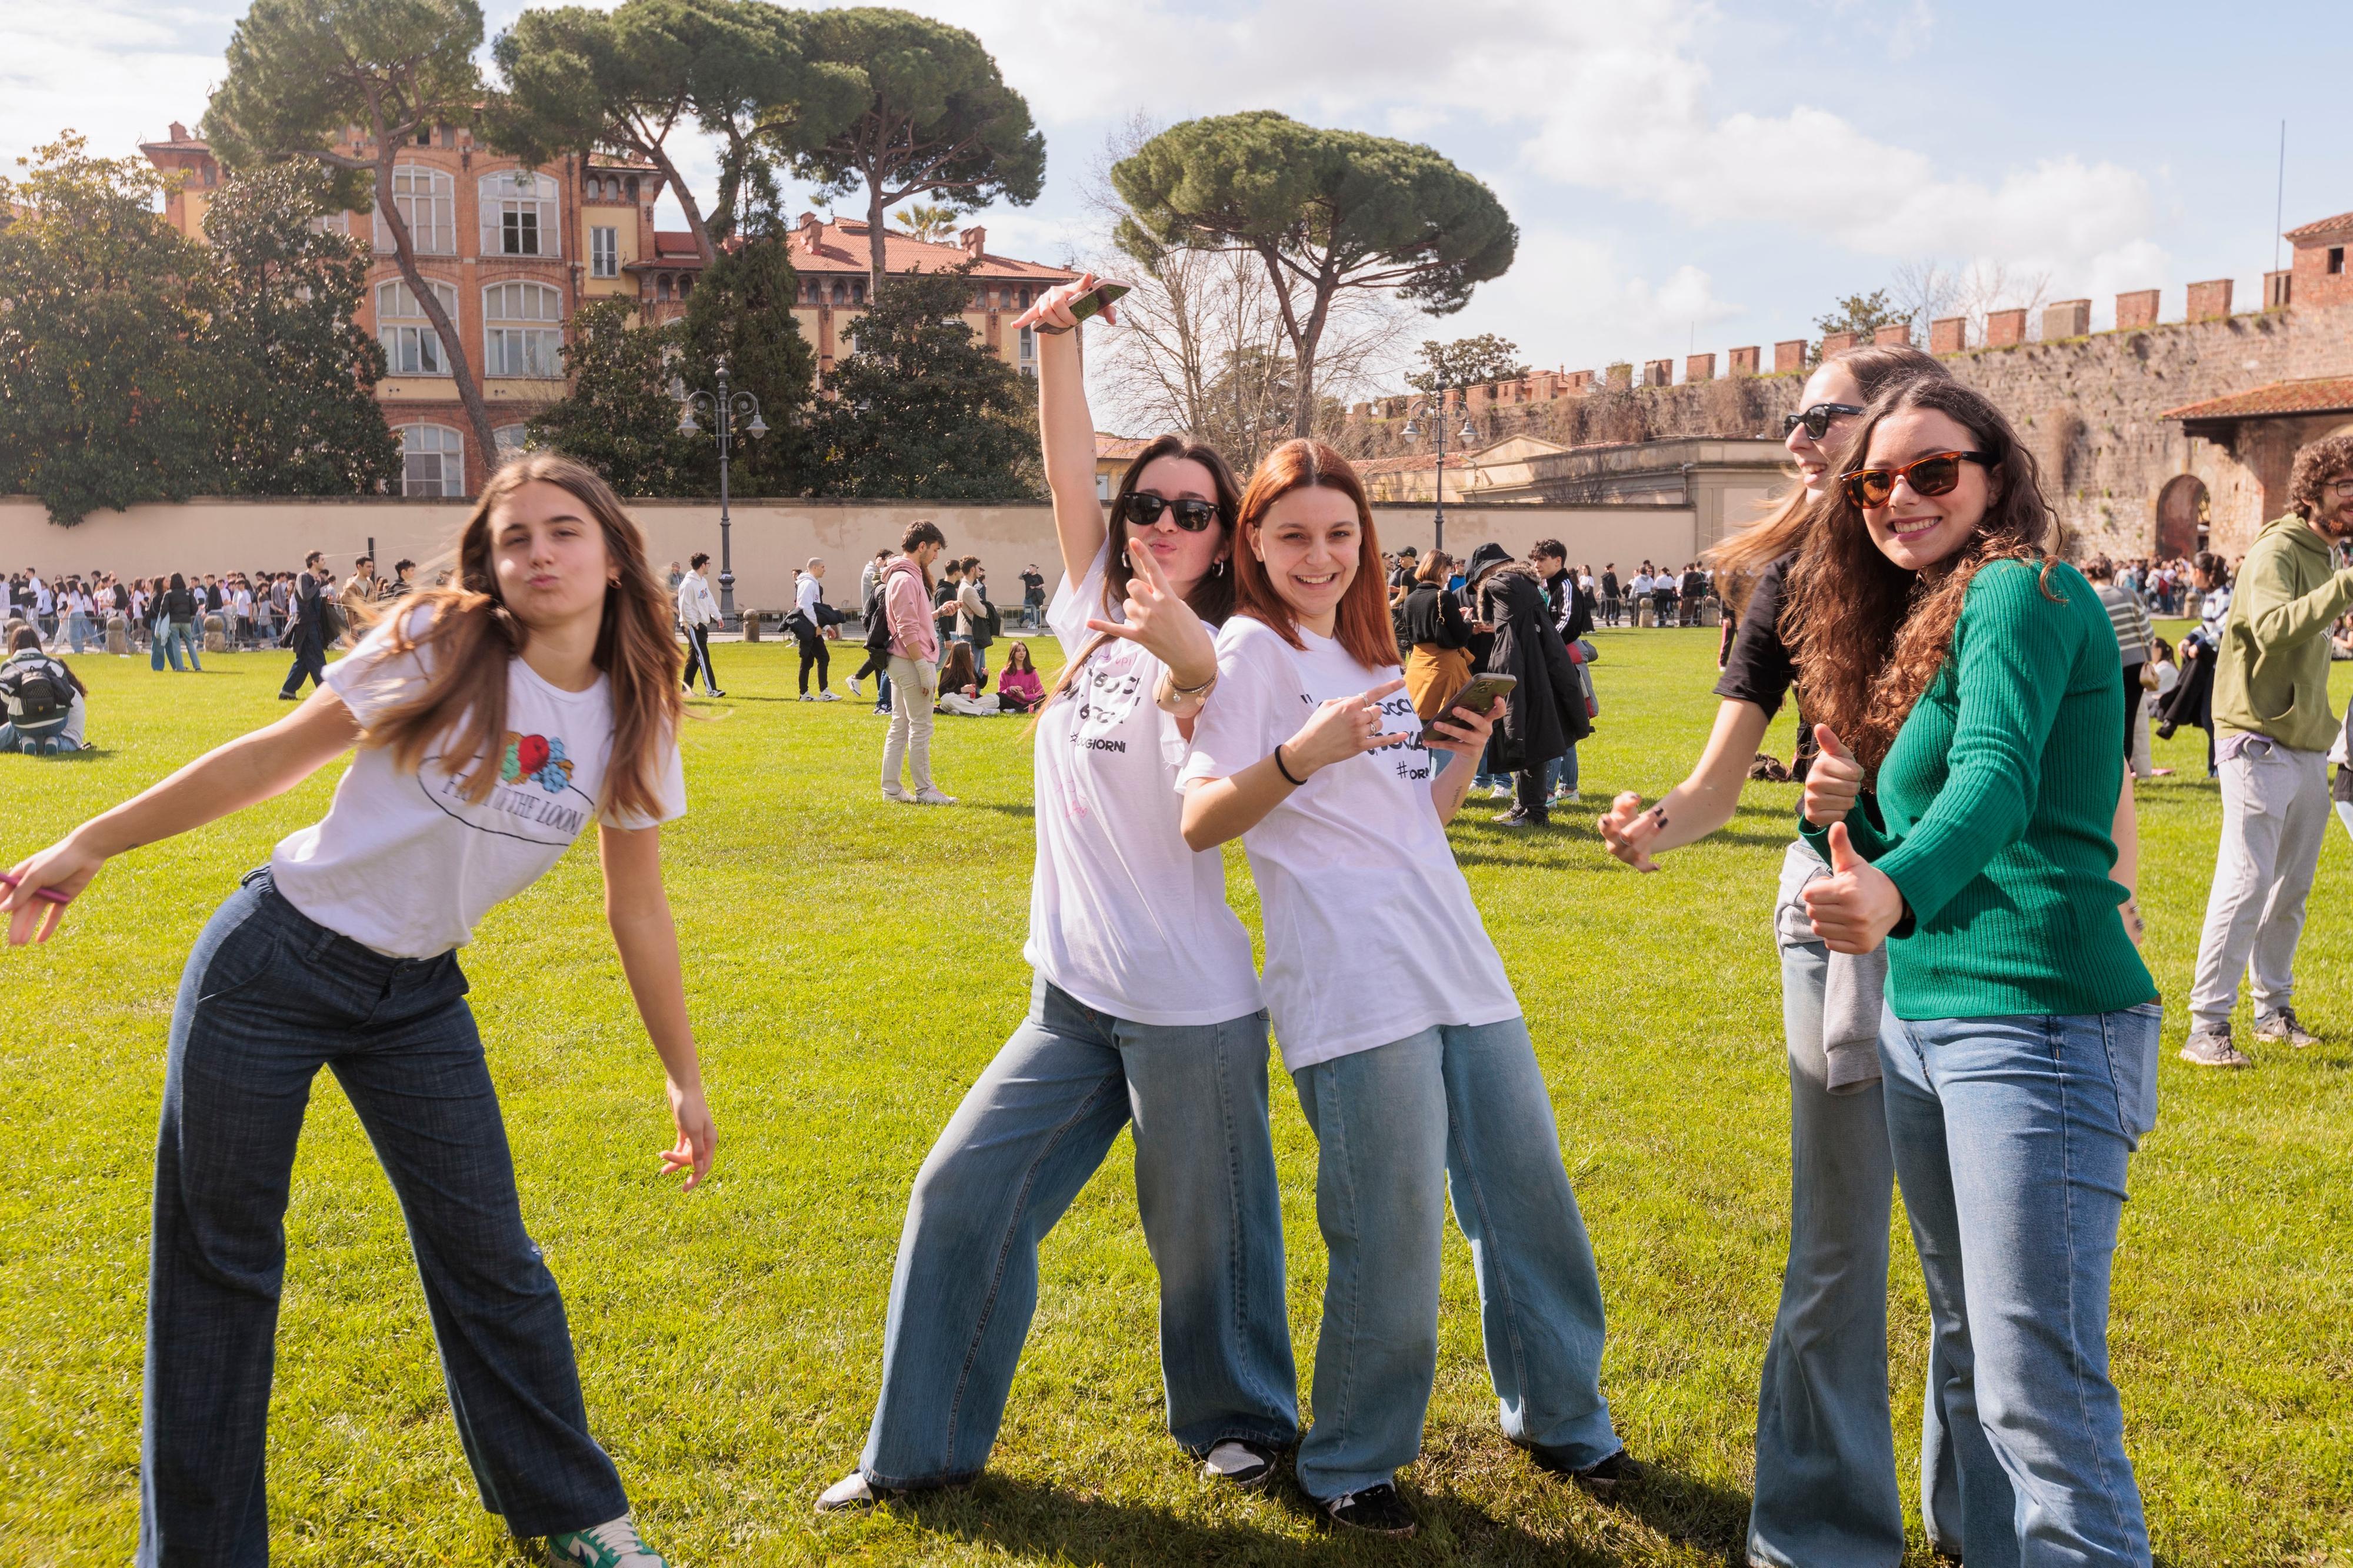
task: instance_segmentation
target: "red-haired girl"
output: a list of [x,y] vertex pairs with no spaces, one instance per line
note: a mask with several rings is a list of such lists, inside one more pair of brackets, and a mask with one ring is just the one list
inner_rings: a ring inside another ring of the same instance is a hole
[[47,936],[111,858],[277,796],[358,745],[324,819],[285,838],[216,912],[189,956],[171,1024],[156,1171],[146,1355],[141,1564],[267,1561],[265,1441],[290,1174],[311,1080],[322,1066],[335,1073],[401,1198],[461,1439],[484,1503],[522,1537],[545,1537],[554,1560],[596,1568],[660,1568],[636,1530],[616,1468],[590,1434],[558,1286],[523,1227],[509,1147],[456,955],[483,915],[546,872],[592,819],[597,823],[608,920],[638,1008],[665,1068],[675,1142],[661,1159],[692,1188],[708,1171],[713,1146],[660,868],[659,826],[685,810],[677,735],[681,684],[667,595],[646,561],[642,536],[605,482],[579,464],[543,454],[501,468],[458,536],[456,583],[405,599],[291,715],[214,750],[15,868],[5,900],[11,945]]
[[1398,1535],[1417,1528],[1393,1474],[1416,1458],[1435,1371],[1442,1224],[1449,1185],[1479,1274],[1485,1344],[1504,1432],[1545,1467],[1605,1490],[1630,1470],[1598,1384],[1605,1321],[1591,1247],[1566,1173],[1547,1089],[1518,1005],[1445,837],[1489,739],[1493,718],[1458,710],[1426,748],[1398,668],[1373,521],[1356,475],[1330,447],[1293,439],[1267,457],[1241,501],[1236,613],[1218,637],[1217,692],[1198,723],[1185,770],[1184,837],[1197,850],[1243,838],[1261,898],[1267,942],[1263,985],[1285,1062],[1321,1148],[1316,1209],[1331,1260],[1314,1371],[1315,1422],[1297,1454],[1299,1481],[1339,1525]]

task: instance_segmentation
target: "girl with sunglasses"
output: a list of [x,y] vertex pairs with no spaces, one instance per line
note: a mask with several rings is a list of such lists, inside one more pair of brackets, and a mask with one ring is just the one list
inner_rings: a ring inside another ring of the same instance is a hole
[[1266,1022],[1248,936],[1226,902],[1222,858],[1188,847],[1180,831],[1177,763],[1219,670],[1210,631],[1233,604],[1230,556],[1239,490],[1215,451],[1171,435],[1146,445],[1122,477],[1109,536],[1094,488],[1094,441],[1071,303],[1096,286],[1090,275],[1050,291],[1015,324],[1038,329],[1041,437],[1065,574],[1047,615],[1068,660],[1034,724],[1036,857],[1026,957],[1036,970],[1030,1012],[966,1095],[916,1176],[891,1289],[879,1399],[859,1468],[822,1494],[819,1511],[860,1510],[895,1492],[969,1483],[987,1464],[1037,1300],[1039,1245],[1132,1123],[1138,1208],[1160,1282],[1161,1352],[1170,1433],[1214,1480],[1261,1487],[1298,1432],[1278,1188],[1268,1113]]
[[[1768,1568],[1894,1568],[1905,1552],[1905,1527],[1891,1433],[1886,1321],[1889,1220],[1894,1184],[1876,1048],[1882,964],[1831,955],[1807,922],[1797,891],[1830,868],[1802,837],[1788,847],[1775,907],[1790,1091],[1790,1238],[1781,1295],[1761,1370],[1747,1560]],[[1598,826],[1612,855],[1641,871],[1659,870],[1656,857],[1709,836],[1731,820],[1753,759],[1797,679],[1797,661],[1784,633],[1787,575],[1836,480],[1834,466],[1866,402],[1894,384],[1947,374],[1938,360],[1908,346],[1867,345],[1826,361],[1810,376],[1783,429],[1798,481],[1764,519],[1709,554],[1740,623],[1716,687],[1720,705],[1713,731],[1689,778],[1650,808],[1633,792],[1620,795]],[[1939,1405],[1929,1401],[1923,1415],[1921,1494],[1928,1540],[1947,1556],[1962,1555],[1953,1458]],[[1802,769],[1814,750],[1799,691],[1799,756]]]
[[1314,1388],[1316,1420],[1297,1453],[1298,1481],[1335,1525],[1400,1536],[1418,1528],[1394,1475],[1418,1457],[1437,1363],[1442,1230],[1449,1190],[1478,1274],[1483,1336],[1504,1434],[1544,1467],[1605,1492],[1630,1471],[1598,1384],[1605,1317],[1591,1248],[1563,1163],[1550,1095],[1517,1002],[1446,838],[1496,717],[1458,709],[1425,734],[1400,677],[1372,520],[1359,479],[1332,447],[1293,439],[1265,458],[1241,500],[1234,616],[1218,635],[1217,694],[1196,727],[1183,776],[1185,840],[1200,851],[1242,837],[1264,909],[1267,996],[1287,1068],[1320,1147],[1316,1209],[1330,1258]]
[[1932,1393],[1952,1427],[1968,1563],[2148,1565],[2151,1552],[2106,1352],[2110,1276],[2132,1152],[2155,1121],[2160,1006],[2126,920],[2137,850],[2117,723],[2123,710],[2117,636],[2089,582],[2049,553],[2056,531],[2032,458],[1989,402],[1950,380],[1919,378],[1881,395],[1860,422],[1837,483],[1790,575],[1788,618],[1806,700],[1824,750],[1804,791],[1804,830],[1832,865],[1801,894],[1813,929],[1835,953],[1886,952],[1888,977],[1879,1044],[1891,1144],[1923,1269],[1944,1371]]

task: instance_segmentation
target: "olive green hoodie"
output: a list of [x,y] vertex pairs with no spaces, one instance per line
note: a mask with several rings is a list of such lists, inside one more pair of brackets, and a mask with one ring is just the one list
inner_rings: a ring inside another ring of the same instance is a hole
[[2327,698],[2330,624],[2353,600],[2353,568],[2332,571],[2330,545],[2298,515],[2290,514],[2266,524],[2244,559],[2225,623],[2213,690],[2213,712],[2218,731],[2258,733],[2293,750],[2326,752],[2335,741],[2338,725]]

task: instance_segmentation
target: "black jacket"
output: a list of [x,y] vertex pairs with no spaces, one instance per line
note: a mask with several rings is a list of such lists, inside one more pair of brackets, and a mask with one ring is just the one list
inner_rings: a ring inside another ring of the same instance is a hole
[[1399,613],[1400,632],[1407,646],[1433,645],[1441,648],[1456,649],[1467,647],[1472,635],[1455,599],[1438,582],[1417,584],[1408,595]]
[[1569,746],[1592,733],[1582,694],[1567,647],[1553,621],[1544,590],[1531,572],[1513,564],[1497,569],[1481,582],[1478,592],[1484,617],[1496,628],[1483,668],[1488,672],[1510,674],[1516,681],[1504,722],[1496,728],[1488,754],[1490,766],[1497,771],[1529,771],[1566,753]]
[[1582,586],[1573,574],[1565,569],[1546,578],[1546,591],[1556,626],[1566,642],[1572,642],[1590,633],[1594,625],[1594,603],[1592,594]]

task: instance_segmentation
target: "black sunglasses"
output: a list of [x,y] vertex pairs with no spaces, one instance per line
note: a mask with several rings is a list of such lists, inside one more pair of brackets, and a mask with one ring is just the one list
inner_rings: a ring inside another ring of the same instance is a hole
[[1825,436],[1833,418],[1843,416],[1860,416],[1867,411],[1862,407],[1837,403],[1817,404],[1802,412],[1784,416],[1782,426],[1784,440],[1802,424],[1813,439],[1820,440]]
[[1218,521],[1218,508],[1214,503],[1195,499],[1170,500],[1149,492],[1134,491],[1122,498],[1120,510],[1122,518],[1128,525],[1143,529],[1156,526],[1165,512],[1172,512],[1176,526],[1188,532],[1202,532]]
[[1887,505],[1898,479],[1906,481],[1918,496],[1934,497],[1950,493],[1959,483],[1959,465],[1966,460],[1991,469],[1998,459],[1979,451],[1954,451],[1926,456],[1900,468],[1856,469],[1841,476],[1841,482],[1850,501],[1859,509],[1873,509]]

